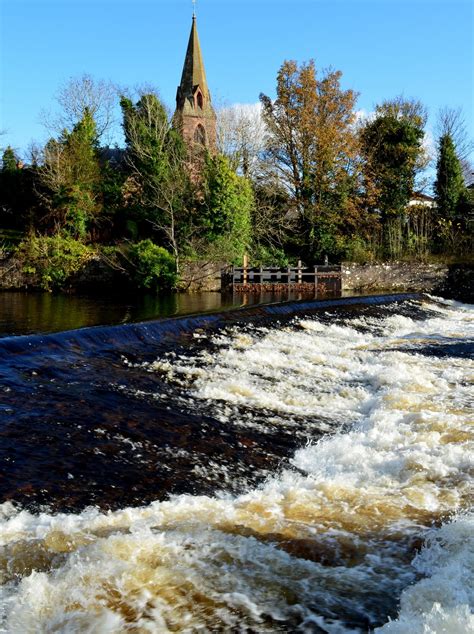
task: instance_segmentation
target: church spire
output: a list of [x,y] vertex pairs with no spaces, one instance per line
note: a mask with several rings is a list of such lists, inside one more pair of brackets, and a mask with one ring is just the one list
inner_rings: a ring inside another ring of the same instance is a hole
[[197,20],[193,12],[192,24],[180,84],[177,91],[176,101],[177,105],[175,117],[179,122],[183,137],[188,145],[196,144],[205,145],[211,149],[215,148],[216,132],[216,116],[211,104],[211,96],[208,86],[197,27]]
[[[190,99],[194,94],[198,87],[206,99],[210,100],[210,94],[208,89],[206,76],[198,33],[196,16],[193,14],[191,31],[187,48],[180,85],[178,89],[178,99]],[[177,103],[179,108],[181,103]]]

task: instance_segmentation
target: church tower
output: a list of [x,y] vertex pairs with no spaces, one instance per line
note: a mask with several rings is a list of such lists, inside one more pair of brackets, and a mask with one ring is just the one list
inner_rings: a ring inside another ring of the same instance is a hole
[[207,83],[195,16],[193,14],[192,25],[180,84],[177,90],[176,100],[177,104],[174,119],[175,126],[180,131],[187,146],[193,154],[206,147],[213,154],[216,150],[216,115],[211,103],[211,98]]

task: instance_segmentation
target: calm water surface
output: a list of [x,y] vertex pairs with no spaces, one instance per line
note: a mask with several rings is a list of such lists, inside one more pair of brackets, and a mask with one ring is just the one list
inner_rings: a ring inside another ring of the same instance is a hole
[[116,296],[55,294],[35,292],[0,292],[0,337],[13,335],[54,332],[98,325],[109,325],[148,320],[188,314],[223,310],[251,304],[276,302],[302,298],[301,294],[291,293],[283,297],[272,292],[246,296],[229,294],[225,295],[215,292],[205,292],[189,294],[177,293],[162,295],[132,295]]

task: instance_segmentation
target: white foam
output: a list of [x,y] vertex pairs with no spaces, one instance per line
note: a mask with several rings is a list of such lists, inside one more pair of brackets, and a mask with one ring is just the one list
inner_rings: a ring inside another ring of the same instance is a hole
[[392,634],[458,634],[474,632],[474,615],[472,611],[474,604],[474,514],[461,515],[438,530],[433,530],[427,538],[425,547],[415,559],[413,565],[425,578],[406,589],[402,594],[400,615],[396,621],[392,621],[375,631]]
[[[224,332],[214,338],[215,353],[203,352],[191,358],[171,356],[145,367],[161,373],[186,391],[190,400],[233,424],[252,424],[252,413],[242,417],[243,407],[288,425],[296,415],[352,426],[350,431],[307,444],[295,453],[292,462],[297,470],[288,469],[272,477],[260,487],[236,497],[217,495],[213,497],[181,496],[142,508],[103,514],[91,508],[77,515],[34,515],[7,505],[0,506],[0,572],[3,578],[3,632],[122,632],[131,627],[144,632],[228,630],[274,631],[278,624],[293,631],[309,631],[312,623],[333,634],[365,629],[347,622],[376,622],[393,597],[401,596],[401,614],[380,631],[412,633],[472,632],[472,591],[466,587],[472,570],[472,517],[463,512],[472,500],[473,461],[471,391],[474,368],[471,359],[439,358],[403,351],[407,343],[448,340],[473,335],[474,317],[469,309],[435,304],[433,317],[421,322],[395,314],[384,319],[360,318],[355,323],[324,325],[315,320],[303,320],[288,328]],[[455,512],[457,518],[436,530],[429,527]],[[411,564],[418,540],[426,538],[426,546]]]

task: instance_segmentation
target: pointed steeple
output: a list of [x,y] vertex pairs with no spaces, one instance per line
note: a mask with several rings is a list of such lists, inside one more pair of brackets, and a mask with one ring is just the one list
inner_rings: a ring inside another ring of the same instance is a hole
[[178,89],[178,93],[181,98],[192,98],[197,88],[199,88],[206,99],[210,100],[210,95],[208,87],[197,27],[196,17],[193,14],[192,25],[184,65],[180,85]]
[[211,97],[207,82],[200,43],[198,34],[196,16],[193,15],[191,30],[182,73],[181,82],[177,90],[175,119],[187,144],[191,147],[196,144],[207,147],[212,150],[215,148],[216,138],[216,116],[211,104]]

